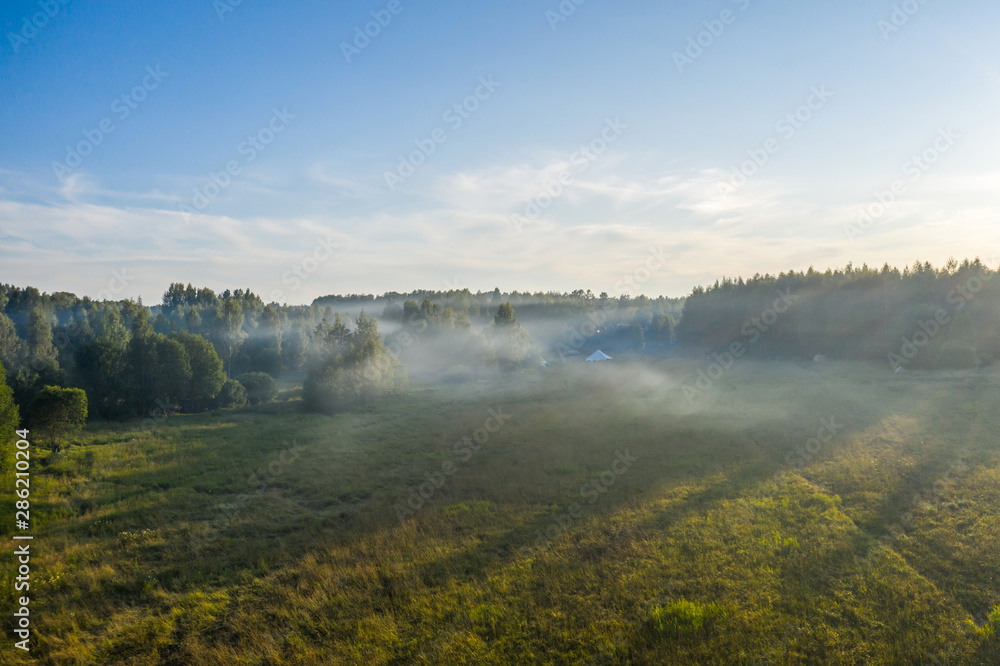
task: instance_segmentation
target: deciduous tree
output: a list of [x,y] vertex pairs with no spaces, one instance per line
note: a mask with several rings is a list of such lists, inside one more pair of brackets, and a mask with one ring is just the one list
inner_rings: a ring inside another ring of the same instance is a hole
[[85,424],[87,416],[87,395],[81,388],[62,388],[55,386],[45,386],[33,399],[29,409],[33,428],[42,430],[48,437],[50,449],[55,453],[62,449],[59,439],[69,432],[80,429]]

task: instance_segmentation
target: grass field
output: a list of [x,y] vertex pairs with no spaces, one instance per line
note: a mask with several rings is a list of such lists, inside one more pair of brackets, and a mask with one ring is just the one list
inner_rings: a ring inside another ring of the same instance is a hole
[[[1000,398],[1000,375],[982,372],[892,375],[882,366],[743,362],[690,403],[680,388],[702,367],[688,360],[635,360],[593,366],[578,364],[486,382],[414,387],[403,396],[336,418],[302,413],[294,389],[263,408],[129,424],[94,424],[46,464],[33,460],[33,503],[32,617],[39,641],[30,659],[5,649],[4,663],[88,664],[665,663],[1000,663],[1000,447],[996,419]],[[12,566],[2,568],[6,635],[10,636]]]

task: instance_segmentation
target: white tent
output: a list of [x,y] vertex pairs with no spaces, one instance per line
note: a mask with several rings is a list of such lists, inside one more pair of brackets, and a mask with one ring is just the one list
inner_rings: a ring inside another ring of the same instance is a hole
[[605,354],[602,351],[598,350],[584,360],[590,362],[594,362],[608,360],[612,360],[612,357]]

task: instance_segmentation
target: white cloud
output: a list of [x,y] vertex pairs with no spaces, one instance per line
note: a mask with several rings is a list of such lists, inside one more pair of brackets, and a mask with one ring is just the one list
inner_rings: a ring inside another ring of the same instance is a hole
[[[328,166],[311,166],[294,195],[277,187],[258,187],[257,178],[245,185],[279,202],[292,196],[356,202],[358,210],[320,215],[224,215],[224,201],[185,222],[175,200],[156,191],[135,194],[104,189],[80,173],[56,189],[34,187],[12,176],[4,180],[16,191],[0,197],[0,251],[6,280],[50,290],[65,289],[93,295],[105,286],[110,270],[129,265],[138,276],[126,295],[156,300],[170,282],[179,280],[218,288],[249,287],[266,297],[279,289],[287,302],[307,302],[319,295],[336,292],[402,290],[416,287],[445,288],[457,281],[470,287],[541,290],[583,288],[613,292],[616,283],[646,257],[650,247],[663,247],[669,260],[642,288],[650,294],[684,295],[694,284],[715,282],[716,277],[868,262],[908,264],[918,257],[941,263],[951,254],[960,258],[1000,247],[1000,231],[995,231],[997,174],[930,173],[920,181],[866,234],[851,244],[842,231],[866,200],[836,205],[825,202],[823,184],[810,191],[762,174],[725,199],[717,187],[727,172],[713,168],[659,170],[624,153],[607,154],[580,173],[543,215],[518,234],[509,217],[557,177],[568,161],[556,155],[486,168],[433,175],[417,192],[398,196]],[[341,246],[335,257],[319,266],[296,290],[283,277],[328,237]],[[248,190],[232,189],[233,197]]]

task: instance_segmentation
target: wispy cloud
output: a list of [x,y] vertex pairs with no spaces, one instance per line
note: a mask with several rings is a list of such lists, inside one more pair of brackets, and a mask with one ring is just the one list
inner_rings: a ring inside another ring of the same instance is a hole
[[265,295],[280,286],[282,273],[313,249],[319,237],[336,243],[341,250],[291,297],[301,302],[335,291],[373,291],[440,285],[457,275],[472,288],[565,289],[581,287],[612,292],[615,284],[650,247],[664,247],[667,265],[643,287],[652,294],[684,295],[694,284],[713,282],[718,275],[781,271],[815,262],[821,268],[853,261],[909,263],[918,256],[930,258],[925,248],[948,249],[949,228],[960,228],[999,247],[1000,232],[993,232],[998,174],[929,173],[866,237],[851,245],[841,231],[866,201],[831,204],[816,190],[772,176],[753,179],[737,192],[725,197],[718,186],[726,172],[718,167],[657,169],[646,158],[620,151],[578,173],[561,197],[522,235],[513,230],[509,215],[570,165],[554,153],[485,168],[428,174],[419,192],[401,198],[336,166],[315,164],[280,180],[259,174],[227,192],[227,196],[269,197],[278,203],[303,196],[326,202],[351,201],[351,208],[307,215],[238,214],[222,201],[186,224],[174,198],[157,190],[133,193],[104,187],[81,171],[57,187],[40,187],[9,171],[3,176],[7,189],[0,199],[0,252],[6,269],[21,281],[52,289],[76,285],[95,294],[106,280],[105,273],[126,263],[143,267],[129,294],[156,298],[171,280],[191,281],[219,287],[250,287]]

